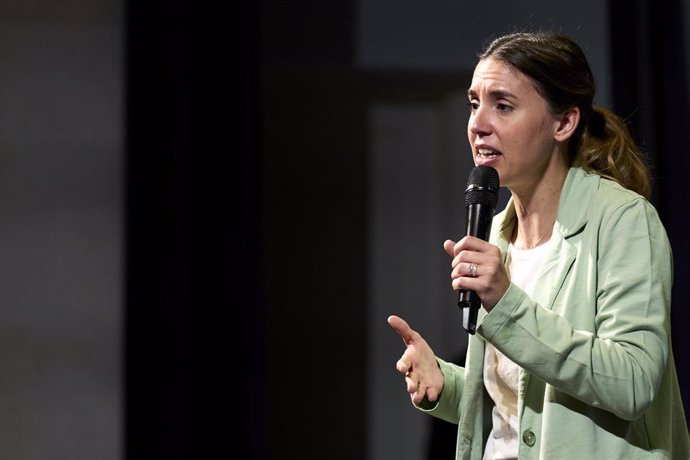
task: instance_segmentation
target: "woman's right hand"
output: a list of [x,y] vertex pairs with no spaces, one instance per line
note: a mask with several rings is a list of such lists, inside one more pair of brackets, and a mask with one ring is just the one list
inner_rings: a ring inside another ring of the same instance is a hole
[[439,366],[433,351],[421,335],[412,329],[402,318],[393,315],[388,318],[389,325],[399,334],[406,346],[406,350],[396,364],[397,370],[404,375],[407,386],[407,390],[414,405],[418,405],[423,401],[425,396],[429,402],[436,402],[443,389],[444,383],[444,376]]
[[483,308],[488,312],[498,303],[510,286],[510,280],[503,262],[500,250],[494,245],[475,237],[467,236],[457,243],[451,240],[446,240],[443,245],[445,250],[453,259],[451,263],[452,267],[451,277],[453,289],[458,290],[462,289],[475,291],[481,300]]

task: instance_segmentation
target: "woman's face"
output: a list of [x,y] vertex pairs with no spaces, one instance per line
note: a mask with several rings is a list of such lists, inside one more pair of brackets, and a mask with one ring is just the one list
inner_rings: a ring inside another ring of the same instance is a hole
[[501,185],[513,189],[523,187],[531,187],[541,179],[549,164],[554,159],[558,144],[554,138],[554,133],[558,126],[558,119],[551,112],[546,101],[535,89],[528,77],[501,61],[492,58],[488,58],[479,62],[475,69],[468,95],[471,111],[468,123],[468,136],[471,147],[475,165],[485,165],[494,167],[498,171]]

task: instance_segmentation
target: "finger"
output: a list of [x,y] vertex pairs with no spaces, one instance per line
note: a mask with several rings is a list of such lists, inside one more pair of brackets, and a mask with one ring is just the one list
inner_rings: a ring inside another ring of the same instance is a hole
[[473,277],[478,277],[479,275],[479,265],[475,263],[471,262],[466,265],[467,269],[467,271],[466,276]]
[[494,259],[496,259],[496,255],[493,251],[495,247],[487,242],[487,247],[485,252],[474,251],[470,250],[461,250],[453,260],[451,264],[453,268],[458,268],[459,265],[463,265],[460,268],[465,270],[465,273],[469,273],[469,264],[474,263],[479,266],[493,263]]
[[450,277],[453,279],[459,278],[462,276],[468,276],[470,271],[470,262],[459,262],[453,269],[450,273]]
[[414,335],[414,331],[410,327],[406,321],[401,318],[394,315],[390,315],[387,320],[389,324],[400,336],[406,345],[410,343],[413,339]]
[[416,405],[420,404],[423,400],[426,393],[426,385],[421,380],[417,385],[416,391],[413,396],[413,401],[415,405]]
[[435,402],[438,398],[438,392],[434,387],[430,386],[431,387],[428,387],[426,392],[427,398],[430,402]]
[[457,243],[454,248],[456,255],[461,251],[487,252],[492,246],[491,244],[479,238],[471,236],[466,236]]
[[407,392],[412,395],[416,393],[418,384],[417,378],[416,374],[410,373],[408,373],[405,378]]
[[461,276],[452,280],[452,288],[455,290],[462,290],[478,291],[482,286],[482,281],[477,278],[466,276]]
[[466,237],[455,243],[454,247],[452,249],[453,254],[457,257],[458,256],[459,256],[462,249],[463,242],[468,238]]
[[449,256],[454,257],[455,255],[454,248],[456,244],[454,241],[450,240],[446,240],[443,244],[444,249],[448,254]]
[[406,353],[401,359],[397,361],[396,365],[396,369],[401,373],[405,375],[407,375],[410,370],[411,366],[409,362],[406,358]]

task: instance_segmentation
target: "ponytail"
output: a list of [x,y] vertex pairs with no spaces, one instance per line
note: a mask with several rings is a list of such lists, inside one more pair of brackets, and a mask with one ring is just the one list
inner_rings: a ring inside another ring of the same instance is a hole
[[651,176],[645,156],[634,140],[622,119],[612,112],[602,107],[594,106],[588,117],[583,120],[586,124],[582,132],[580,145],[576,147],[574,165],[585,169],[617,182],[623,186],[649,199],[652,191]]

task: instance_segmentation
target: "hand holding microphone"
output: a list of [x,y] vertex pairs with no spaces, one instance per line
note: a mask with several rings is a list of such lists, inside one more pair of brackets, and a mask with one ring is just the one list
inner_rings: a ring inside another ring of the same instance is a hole
[[[483,299],[481,294],[491,294],[492,290],[504,293],[509,281],[501,262],[500,251],[495,246],[485,243],[489,238],[492,220],[498,200],[499,182],[498,174],[495,169],[487,166],[477,166],[470,172],[465,193],[465,203],[467,215],[467,236],[473,238],[465,238],[457,244],[448,240],[444,245],[447,252],[453,257],[453,287],[459,289],[457,306],[463,310],[463,328],[472,335],[476,332],[477,315]],[[499,280],[494,280],[497,274]]]

